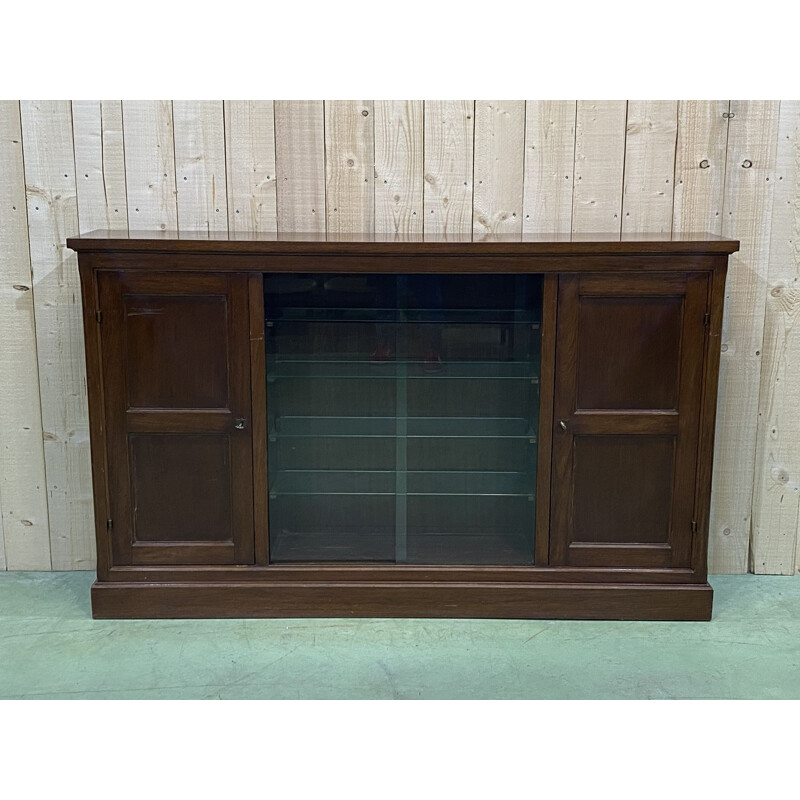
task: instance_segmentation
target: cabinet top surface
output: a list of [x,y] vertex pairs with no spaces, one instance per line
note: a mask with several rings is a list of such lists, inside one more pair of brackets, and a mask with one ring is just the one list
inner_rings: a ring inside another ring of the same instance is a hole
[[416,235],[285,233],[230,232],[123,231],[97,230],[67,239],[67,246],[76,251],[116,251],[250,254],[260,255],[303,254],[424,255],[572,255],[703,253],[731,254],[739,249],[739,241],[707,233],[602,234],[495,234],[475,240],[469,235]]

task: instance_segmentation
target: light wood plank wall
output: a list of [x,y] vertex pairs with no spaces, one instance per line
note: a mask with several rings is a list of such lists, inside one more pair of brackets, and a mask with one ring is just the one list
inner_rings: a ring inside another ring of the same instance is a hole
[[800,101],[554,101],[514,100],[382,101],[0,101],[0,569],[90,569],[94,562],[85,375],[76,256],[63,245],[67,235],[99,228],[143,230],[375,233],[382,235],[471,234],[476,240],[495,233],[623,233],[707,231],[741,239],[742,251],[732,258],[726,292],[710,538],[710,571],[791,574],[800,571],[800,171]]

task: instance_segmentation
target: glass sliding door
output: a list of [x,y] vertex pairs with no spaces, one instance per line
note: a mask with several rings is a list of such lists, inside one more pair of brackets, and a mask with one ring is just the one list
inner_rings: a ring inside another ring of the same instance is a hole
[[417,564],[533,564],[535,513],[542,278],[535,275],[400,275],[297,274],[265,276],[270,552],[272,562],[375,562]]

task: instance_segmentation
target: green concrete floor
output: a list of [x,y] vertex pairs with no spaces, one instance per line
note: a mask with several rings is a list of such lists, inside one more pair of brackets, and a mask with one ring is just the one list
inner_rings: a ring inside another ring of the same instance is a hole
[[90,616],[89,591],[93,573],[9,573],[0,573],[0,698],[17,698],[695,698],[800,698],[800,578],[765,576],[713,576],[715,592],[714,619],[709,623],[447,620],[273,620],[93,621]]

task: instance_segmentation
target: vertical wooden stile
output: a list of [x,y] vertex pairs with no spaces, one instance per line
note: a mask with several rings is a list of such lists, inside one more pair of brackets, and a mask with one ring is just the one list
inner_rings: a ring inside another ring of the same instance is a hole
[[173,110],[178,217],[178,227],[179,231],[228,232],[227,184],[225,161],[225,138],[223,101],[173,101]]
[[629,101],[627,115],[622,218],[622,234],[670,233],[672,229],[676,139],[677,133],[677,101]]
[[548,235],[570,235],[572,224],[573,187],[574,177],[576,101],[541,101],[527,100],[526,105],[523,228],[524,233]]
[[424,113],[424,233],[460,238],[471,235],[472,228],[473,195],[474,101],[425,101]]
[[473,240],[478,240],[494,234],[519,234],[522,229],[524,161],[525,147],[525,101],[478,100],[475,105],[475,136],[473,214]]
[[275,147],[273,101],[269,100],[259,101],[236,101],[225,101],[224,108],[228,214],[228,227],[231,232],[273,233],[277,231]]
[[0,101],[0,268],[0,382],[0,569],[39,570],[51,568],[48,511],[34,308],[34,285],[30,262],[20,108],[18,101]]
[[800,100],[781,101],[779,123],[763,341],[752,525],[753,571],[757,573],[789,575],[800,569],[797,541],[800,506]]
[[626,101],[578,101],[576,120],[575,171],[572,220],[572,230],[576,233],[618,233],[621,229],[621,216],[625,139]]
[[178,230],[172,107],[171,101],[123,101],[123,125],[125,148],[125,168],[129,224],[130,230]]
[[327,231],[332,234],[370,234],[374,225],[374,117],[372,100],[333,100],[325,102],[325,147]]
[[709,569],[714,572],[741,573],[748,571],[750,543],[757,419],[768,263],[773,190],[775,180],[779,103],[771,101],[732,101],[728,139],[722,234],[741,241],[741,250],[730,257],[721,345],[718,412],[717,416],[709,546]]
[[73,101],[72,106],[78,212],[81,234],[97,229],[128,230],[128,217],[125,172],[125,158],[121,101],[91,101]]
[[274,105],[277,187],[277,226],[280,233],[325,233],[326,227],[325,198],[325,143],[323,102],[314,100],[297,101],[275,101]]
[[94,516],[88,433],[88,419],[82,313],[76,253],[66,248],[66,238],[79,232],[71,107],[69,101],[24,101],[21,109],[31,263],[34,279],[34,299],[50,530],[51,563],[54,570],[93,568],[95,561]]

